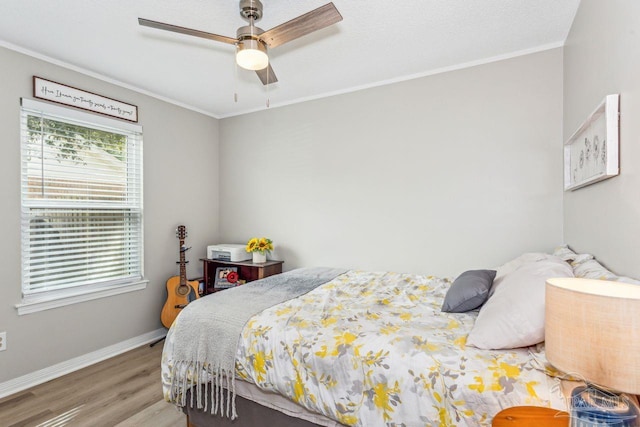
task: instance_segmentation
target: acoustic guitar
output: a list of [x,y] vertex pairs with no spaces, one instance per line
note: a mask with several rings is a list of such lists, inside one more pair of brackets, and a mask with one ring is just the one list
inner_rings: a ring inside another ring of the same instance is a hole
[[185,252],[190,249],[185,246],[186,232],[186,226],[180,225],[175,232],[180,243],[180,275],[169,278],[166,283],[167,291],[167,299],[161,313],[161,319],[162,323],[166,328],[170,328],[180,311],[185,307],[193,300],[199,298],[198,285],[198,281],[188,281],[186,277],[186,269]]

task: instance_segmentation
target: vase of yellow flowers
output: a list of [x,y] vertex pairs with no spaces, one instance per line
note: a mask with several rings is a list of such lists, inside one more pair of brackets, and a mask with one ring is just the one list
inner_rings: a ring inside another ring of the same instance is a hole
[[266,258],[268,253],[270,253],[273,249],[273,242],[268,238],[264,237],[258,238],[254,237],[249,240],[246,245],[246,252],[252,253],[253,263],[264,263],[268,260]]

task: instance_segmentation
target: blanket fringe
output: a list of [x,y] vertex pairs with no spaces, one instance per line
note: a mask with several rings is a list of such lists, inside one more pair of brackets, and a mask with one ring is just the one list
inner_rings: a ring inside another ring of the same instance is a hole
[[191,389],[189,405],[203,410],[215,415],[219,414],[232,420],[237,418],[235,399],[236,395],[235,388],[235,378],[234,373],[229,373],[220,366],[213,367],[211,364],[191,361],[174,362],[171,372],[171,381],[169,395],[170,402],[180,408],[187,406],[187,391]]

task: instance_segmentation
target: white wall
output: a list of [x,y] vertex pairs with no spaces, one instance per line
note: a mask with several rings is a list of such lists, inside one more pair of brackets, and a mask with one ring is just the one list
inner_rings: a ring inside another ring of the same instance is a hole
[[554,50],[315,101],[222,120],[220,126],[220,227],[222,241],[244,243],[250,236],[271,236],[276,246],[275,257],[285,260],[285,268],[315,265],[447,275],[455,275],[466,269],[495,266],[524,251],[548,250],[562,241],[562,49]]
[[[161,328],[159,317],[165,298],[166,279],[179,273],[175,262],[179,259],[179,243],[175,236],[175,227],[181,223],[186,225],[189,233],[188,244],[194,248],[187,256],[191,261],[188,272],[189,278],[202,274],[198,258],[204,255],[206,244],[218,238],[218,121],[214,119],[66,69],[0,47],[2,74],[0,81],[0,136],[3,150],[0,159],[0,189],[3,201],[0,218],[3,229],[0,250],[0,269],[3,278],[0,287],[0,331],[7,331],[8,350],[0,353],[0,383],[121,342]],[[18,316],[15,305],[21,301],[20,217],[20,97],[32,98],[32,75],[39,76],[137,105],[139,109],[140,123],[144,128],[144,197],[145,275],[150,281],[146,290],[134,292],[26,315]]]
[[564,218],[565,240],[578,251],[592,253],[608,267],[617,273],[640,278],[640,264],[638,254],[640,246],[640,110],[640,2],[628,0],[582,0],[566,43],[564,59],[564,136],[566,141],[608,93],[620,93],[620,175],[564,195]]

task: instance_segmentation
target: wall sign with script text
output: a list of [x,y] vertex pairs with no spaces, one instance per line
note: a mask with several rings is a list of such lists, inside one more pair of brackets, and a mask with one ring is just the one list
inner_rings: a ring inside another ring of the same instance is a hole
[[106,97],[72,87],[38,77],[34,75],[33,79],[34,89],[33,97],[39,98],[66,105],[134,122],[138,122],[138,115],[137,106],[129,104]]

